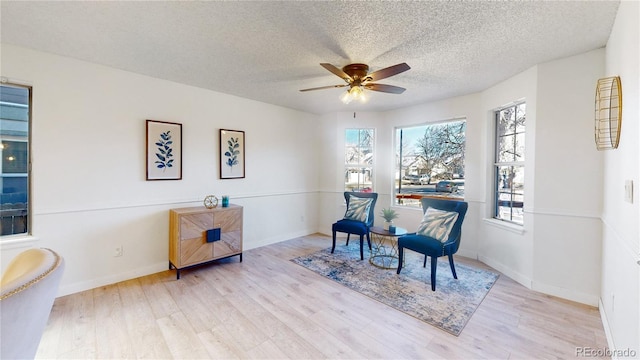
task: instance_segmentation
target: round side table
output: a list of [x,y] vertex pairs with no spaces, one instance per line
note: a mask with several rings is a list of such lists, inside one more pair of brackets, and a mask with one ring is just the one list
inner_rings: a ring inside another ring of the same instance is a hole
[[396,227],[393,233],[383,229],[382,227],[374,226],[370,228],[372,244],[372,249],[369,261],[374,266],[384,269],[395,269],[398,265],[398,254],[397,243],[398,237],[407,234],[406,229]]

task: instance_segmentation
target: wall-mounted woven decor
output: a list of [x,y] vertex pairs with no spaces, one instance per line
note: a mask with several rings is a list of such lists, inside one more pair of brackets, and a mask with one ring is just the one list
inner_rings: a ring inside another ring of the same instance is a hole
[[617,149],[619,142],[621,129],[622,105],[622,92],[620,78],[619,76],[598,79],[595,98],[595,139],[597,150]]

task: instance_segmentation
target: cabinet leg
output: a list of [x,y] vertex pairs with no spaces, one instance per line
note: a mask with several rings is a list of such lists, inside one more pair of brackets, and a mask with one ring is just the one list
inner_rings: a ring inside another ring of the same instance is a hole
[[242,253],[239,254],[240,260],[241,263],[242,261]]
[[172,261],[169,261],[169,270],[176,269],[176,272],[177,280],[181,279],[180,278],[180,269],[179,269],[170,262]]

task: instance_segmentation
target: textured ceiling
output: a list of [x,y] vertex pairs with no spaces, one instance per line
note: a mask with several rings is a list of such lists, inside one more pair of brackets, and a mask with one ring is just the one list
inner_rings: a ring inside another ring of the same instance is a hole
[[[539,63],[580,53],[602,47],[606,44],[617,11],[618,1],[548,1],[506,2],[502,1],[410,2],[328,2],[324,1],[286,2],[148,2],[90,1],[66,2],[6,1],[1,2],[1,43],[17,45],[88,61],[146,75],[313,113],[344,111],[382,111],[480,91]],[[373,71],[406,61],[412,70],[378,82],[407,88],[401,95],[370,92],[368,103],[343,105],[338,98],[344,89],[331,89],[300,93],[299,89],[345,83],[318,64],[327,62],[339,67],[355,62],[367,63]]]

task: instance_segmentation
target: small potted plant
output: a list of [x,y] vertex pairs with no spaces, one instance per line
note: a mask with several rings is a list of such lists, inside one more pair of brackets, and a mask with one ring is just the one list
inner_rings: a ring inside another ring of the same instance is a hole
[[399,217],[398,216],[398,215],[395,210],[394,210],[390,208],[387,209],[383,208],[381,212],[382,217],[385,219],[384,230],[386,230],[390,231],[390,228],[393,227],[393,220]]

